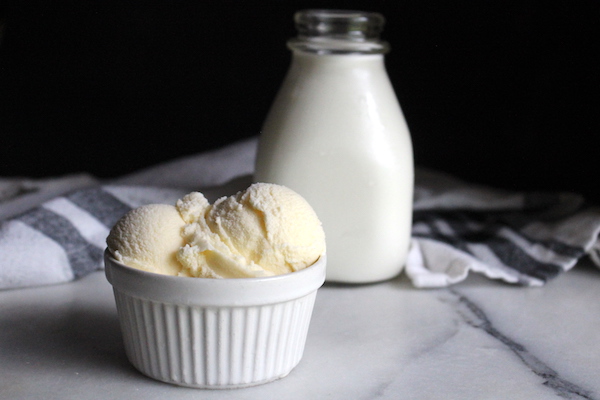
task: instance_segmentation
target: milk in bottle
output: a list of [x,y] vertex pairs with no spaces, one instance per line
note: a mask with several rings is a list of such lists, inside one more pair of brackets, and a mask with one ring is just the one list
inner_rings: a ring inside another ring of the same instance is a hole
[[327,280],[335,282],[364,283],[386,280],[397,275],[403,267],[409,246],[412,215],[413,177],[413,159],[411,139],[404,117],[384,66],[384,55],[388,50],[387,44],[378,39],[384,21],[381,14],[338,10],[304,10],[294,16],[299,37],[290,40],[287,45],[292,51],[292,64],[264,123],[260,137],[254,181],[278,183],[287,186],[301,194],[314,208],[323,224],[327,243]]

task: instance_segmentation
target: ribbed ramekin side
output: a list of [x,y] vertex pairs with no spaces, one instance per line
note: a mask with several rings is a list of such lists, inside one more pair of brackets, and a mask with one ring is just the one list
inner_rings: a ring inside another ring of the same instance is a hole
[[185,386],[212,388],[225,388],[249,386],[267,382],[287,375],[298,363],[302,356],[315,297],[316,291],[301,298],[282,303],[261,306],[243,307],[206,307],[164,304],[130,296],[114,290],[127,355],[131,363],[144,374],[159,380]]

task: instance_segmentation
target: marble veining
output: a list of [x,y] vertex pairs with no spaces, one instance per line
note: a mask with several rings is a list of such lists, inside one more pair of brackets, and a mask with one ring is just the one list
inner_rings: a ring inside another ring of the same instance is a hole
[[454,289],[448,289],[447,293],[451,295],[450,299],[442,297],[443,301],[451,300],[457,312],[461,317],[464,322],[475,328],[480,329],[509,348],[533,373],[545,380],[543,384],[549,387],[559,396],[568,399],[595,399],[590,391],[560,377],[557,371],[553,369],[533,354],[528,351],[526,347],[507,336],[494,326],[480,307],[466,296]]

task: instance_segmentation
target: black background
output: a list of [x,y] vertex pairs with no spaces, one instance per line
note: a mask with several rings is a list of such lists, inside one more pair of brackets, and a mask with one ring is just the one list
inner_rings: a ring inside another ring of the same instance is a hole
[[44,1],[10,2],[2,7],[3,29],[0,51],[0,176],[46,177],[85,171],[102,178],[114,177],[167,160],[212,149],[258,133],[266,113],[288,67],[290,56],[284,42],[295,33],[292,20],[293,11],[304,8],[351,8],[383,12],[388,22],[382,36],[393,45],[385,63],[411,129],[417,165],[439,168],[468,180],[511,189],[576,191],[600,202],[597,167],[600,146],[599,99],[600,6],[598,1],[368,1],[180,1],[122,2],[106,1]]

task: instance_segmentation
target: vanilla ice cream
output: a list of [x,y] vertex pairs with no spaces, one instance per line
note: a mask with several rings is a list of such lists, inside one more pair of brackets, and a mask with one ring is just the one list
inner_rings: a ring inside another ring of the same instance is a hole
[[152,204],[139,207],[125,214],[113,227],[107,239],[108,248],[116,259],[127,265],[152,272],[175,275],[181,271],[181,266],[175,256],[184,243],[181,233],[184,224],[178,211],[175,206],[164,204]]
[[211,205],[200,192],[192,192],[177,202],[176,206],[166,205],[153,205],[143,206],[128,213],[115,225],[107,239],[108,248],[117,260],[136,268],[171,275],[213,278],[233,278],[271,276],[297,271],[313,264],[325,251],[325,238],[321,223],[311,206],[299,195],[287,187],[273,184],[255,183],[246,190],[229,197],[223,197]]

